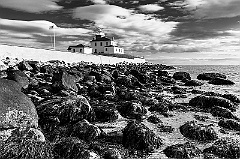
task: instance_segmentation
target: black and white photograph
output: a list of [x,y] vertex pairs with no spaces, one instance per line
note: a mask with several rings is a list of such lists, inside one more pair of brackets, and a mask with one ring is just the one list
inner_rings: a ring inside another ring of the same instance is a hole
[[240,159],[240,0],[0,0],[0,159]]

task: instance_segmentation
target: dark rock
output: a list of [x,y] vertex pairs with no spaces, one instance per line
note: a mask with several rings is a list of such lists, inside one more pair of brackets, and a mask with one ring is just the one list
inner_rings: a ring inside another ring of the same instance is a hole
[[146,84],[148,80],[148,79],[147,75],[144,74],[139,72],[138,70],[131,70],[130,73],[131,74],[138,79],[140,83]]
[[218,125],[224,128],[237,131],[240,131],[240,123],[234,120],[228,119],[226,120],[220,120],[218,123]]
[[199,74],[197,77],[197,79],[202,80],[211,80],[217,78],[221,78],[226,79],[226,76],[222,74],[218,73],[201,73],[203,74]]
[[63,90],[71,90],[77,92],[78,92],[78,86],[77,88],[75,81],[76,83],[76,78],[73,76],[64,71],[60,71],[59,73],[54,73],[52,80],[52,85],[54,89],[54,90],[58,91]]
[[232,81],[227,79],[221,78],[215,78],[211,80],[210,79],[209,84],[218,85],[232,85],[236,84]]
[[26,89],[28,87],[29,83],[28,78],[25,73],[19,70],[14,70],[8,69],[7,72],[7,79],[13,80],[20,84],[22,88]]
[[123,117],[132,119],[136,119],[140,118],[147,113],[147,112],[146,108],[143,107],[141,102],[129,101],[125,101],[127,102],[122,102],[120,106],[117,107],[117,108],[119,112]]
[[97,82],[101,82],[102,81],[102,77],[101,73],[95,71],[91,71],[90,73],[89,71],[89,76],[95,76],[95,78]]
[[194,118],[197,120],[202,121],[206,121],[206,119],[211,119],[207,116],[194,115]]
[[194,121],[190,121],[192,122],[186,122],[184,125],[180,126],[180,131],[183,136],[188,138],[191,139],[195,140],[208,142],[209,141],[216,140],[218,137],[217,133],[214,130],[211,126],[201,125],[203,124],[198,124]]
[[52,151],[52,147],[50,143],[48,142],[40,142],[36,140],[32,139],[24,138],[20,137],[22,138],[15,137],[17,138],[12,138],[0,144],[0,158],[5,159],[15,158],[22,159],[38,158],[39,159],[54,159],[54,157]]
[[162,84],[168,85],[171,84],[175,84],[176,83],[175,79],[174,79],[171,77],[160,76],[159,79],[160,80]]
[[117,79],[120,75],[119,71],[118,70],[114,70],[112,73],[112,77],[115,79]]
[[85,119],[81,121],[80,121],[72,126],[72,131],[70,132],[72,132],[70,136],[77,137],[80,139],[82,139],[88,141],[92,141],[99,137],[102,133],[102,131],[96,126],[90,123],[86,120]]
[[203,83],[199,81],[195,80],[189,80],[185,82],[185,86],[199,86],[203,85]]
[[149,116],[147,120],[150,122],[155,124],[162,123],[161,119],[156,115],[153,115]]
[[193,145],[193,144],[187,142],[187,143],[182,144],[178,144],[169,146],[165,149],[163,151],[165,155],[169,158],[186,159],[191,159],[195,157],[199,157],[201,153],[201,150]]
[[114,148],[107,148],[109,149],[105,149],[103,154],[103,158],[106,159],[122,159],[120,152],[116,149]]
[[183,79],[191,80],[191,77],[189,73],[185,72],[176,72],[173,74],[173,78],[176,80],[185,80]]
[[171,89],[172,90],[174,94],[182,94],[186,93],[186,90],[185,89],[178,86],[175,86],[171,87]]
[[158,127],[157,131],[161,132],[165,132],[170,133],[174,131],[174,127],[173,129],[172,127],[167,125],[164,125],[161,123],[157,125],[157,129]]
[[229,100],[221,97],[211,96],[207,96],[201,95],[193,98],[189,101],[189,105],[194,106],[196,106],[200,108],[213,108],[214,106],[218,106],[226,108],[232,111],[235,111],[236,109],[236,105]]
[[53,74],[54,71],[52,66],[50,65],[44,65],[40,67],[40,72],[43,73],[49,74]]
[[20,91],[20,86],[17,82],[10,80],[4,79],[0,79],[0,106],[1,104],[0,111],[1,112],[0,119],[0,126],[1,128],[24,127],[28,127],[26,126],[33,127],[38,127],[38,117],[36,109],[34,105],[30,99],[24,94]]
[[169,75],[168,71],[158,70],[157,75],[159,76],[163,76],[168,77]]
[[204,153],[208,153],[213,154],[220,158],[236,159],[240,158],[240,144],[239,140],[230,138],[223,138],[218,140],[212,145],[212,146],[203,150]]
[[143,124],[135,121],[132,121],[128,123],[128,125],[124,128],[123,133],[123,141],[122,139],[123,145],[124,147],[138,150],[147,151],[151,151],[158,148],[162,145],[162,139],[157,136],[156,135],[155,133]]
[[57,142],[54,146],[55,158],[73,159],[90,159],[92,156],[94,154],[97,156],[96,154],[88,150],[87,148],[89,147],[87,143],[77,138],[71,137],[67,137],[69,138],[61,138],[61,140]]
[[210,96],[215,96],[220,97],[221,95],[221,94],[214,92],[210,92],[212,91],[208,92],[205,92],[201,95]]
[[22,71],[25,71],[23,70],[28,71],[32,71],[33,69],[29,64],[27,61],[21,61],[18,65],[18,69]]
[[96,121],[103,122],[112,122],[117,120],[119,115],[119,114],[116,108],[115,107],[107,106],[109,105],[104,105],[102,106],[94,106],[93,109],[95,113],[96,119]]
[[39,126],[46,132],[50,132],[52,131],[60,125],[60,121],[58,117],[56,116],[45,116],[39,119]]
[[169,106],[173,105],[172,104],[170,100],[169,102],[168,100],[163,99],[161,100],[156,104],[153,105],[147,110],[151,111],[155,111],[161,113],[165,113],[169,111]]
[[191,92],[191,93],[196,94],[203,94],[204,92],[205,91],[193,89]]
[[223,94],[222,97],[227,99],[235,103],[240,103],[240,100],[236,95],[232,94]]
[[213,107],[210,111],[210,112],[213,116],[226,118],[229,119],[233,119],[238,120],[240,119],[236,116],[228,109],[217,106]]
[[48,101],[43,101],[39,106],[38,104],[37,109],[40,119],[42,118],[46,118],[46,116],[57,116],[60,121],[60,125],[65,125],[71,123],[75,123],[83,119],[95,120],[94,119],[94,113],[91,106],[86,98],[80,95],[76,95],[78,96],[72,96],[59,98],[47,100]]

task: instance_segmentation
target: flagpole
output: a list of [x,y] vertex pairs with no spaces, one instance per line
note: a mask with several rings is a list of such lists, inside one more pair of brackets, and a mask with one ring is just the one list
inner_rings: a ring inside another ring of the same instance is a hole
[[56,50],[56,47],[55,42],[56,44],[55,35],[55,27],[53,27],[54,37],[54,50]]

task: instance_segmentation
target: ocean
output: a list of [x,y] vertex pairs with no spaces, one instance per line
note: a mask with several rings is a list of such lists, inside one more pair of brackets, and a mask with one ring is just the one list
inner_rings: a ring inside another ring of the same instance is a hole
[[236,95],[240,97],[240,65],[179,65],[174,67],[178,68],[174,71],[184,71],[190,73],[192,79],[196,79],[198,74],[209,72],[217,72],[226,75],[228,80],[229,79],[231,80],[236,83],[234,84],[236,85],[228,86],[219,86],[207,84],[208,83],[198,88],[200,89],[208,91],[212,91],[220,93],[231,93]]

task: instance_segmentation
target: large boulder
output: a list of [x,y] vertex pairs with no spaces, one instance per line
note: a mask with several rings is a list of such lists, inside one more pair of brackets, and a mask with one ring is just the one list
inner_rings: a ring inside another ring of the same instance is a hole
[[240,100],[236,95],[232,94],[224,94],[220,96],[222,96],[222,97],[227,99],[235,103],[240,103]]
[[186,122],[184,125],[180,126],[180,131],[183,136],[193,140],[203,141],[205,142],[212,141],[218,139],[218,136],[214,129],[210,126],[201,124],[198,124],[194,121],[189,121],[191,122]]
[[208,153],[213,154],[218,157],[220,158],[233,159],[239,159],[240,157],[240,144],[239,140],[230,138],[223,138],[218,140],[217,140],[212,146],[203,150],[204,153]]
[[216,117],[221,117],[229,119],[233,119],[238,120],[240,119],[235,115],[228,109],[222,107],[216,106],[214,107],[210,110],[210,112],[211,114]]
[[142,84],[146,84],[148,80],[148,76],[145,74],[141,73],[137,70],[134,69],[130,71],[130,75],[131,74],[139,80],[139,82],[144,83]]
[[189,80],[185,82],[185,86],[199,86],[203,85],[203,83],[197,80]]
[[220,120],[218,123],[218,125],[224,128],[237,131],[240,131],[240,123],[236,121],[231,119],[226,119],[228,120]]
[[155,133],[143,124],[136,121],[130,121],[127,126],[123,129],[123,137],[122,142],[124,147],[138,150],[147,151],[151,151],[160,147],[163,143],[162,144],[162,139],[158,137]]
[[4,79],[0,79],[0,106],[1,104],[0,111],[0,126],[2,129],[6,129],[20,127],[38,127],[38,117],[36,109],[34,105],[30,99],[24,94],[19,90],[21,90],[21,86],[16,82],[11,80]]
[[23,72],[19,70],[8,69],[7,72],[7,79],[13,80],[20,84],[22,88],[26,89],[28,86],[29,85],[29,81],[27,75]]
[[189,73],[185,72],[176,72],[173,74],[173,78],[176,80],[187,80],[185,79],[190,80],[191,80],[191,77]]
[[193,98],[189,101],[189,105],[194,106],[201,108],[213,108],[214,106],[218,106],[226,108],[232,111],[235,111],[236,109],[236,105],[234,103],[227,99],[221,97],[211,96],[207,96],[201,95]]
[[123,117],[131,119],[138,119],[140,118],[147,113],[147,111],[145,107],[143,107],[141,102],[133,101],[124,101],[126,102],[122,102],[117,108],[119,112]]
[[18,65],[18,69],[22,71],[25,71],[23,70],[28,71],[32,71],[33,69],[29,64],[29,63],[25,61],[21,61]]
[[95,153],[88,150],[89,147],[87,143],[82,140],[77,139],[79,138],[72,137],[68,137],[66,138],[62,138],[57,142],[55,144],[53,150],[54,150],[55,158],[73,159],[100,159],[100,157]]
[[115,107],[107,105],[102,105],[104,106],[98,105],[100,106],[94,106],[93,109],[94,110],[96,119],[95,120],[99,122],[112,122],[118,119],[119,115],[119,113]]
[[210,79],[209,84],[218,85],[232,85],[236,84],[232,81],[227,79],[221,78],[215,78],[211,80]]
[[52,81],[53,85],[52,83],[53,88],[57,91],[64,90],[71,90],[77,92],[78,92],[78,88],[76,84],[77,79],[76,78],[76,77],[67,73],[66,71],[60,70],[59,73],[54,73],[53,76]]
[[187,143],[182,144],[178,144],[169,146],[165,149],[163,151],[166,156],[170,158],[185,159],[191,159],[195,157],[199,157],[201,153],[201,150],[193,145],[193,144],[187,142]]
[[100,136],[102,133],[101,129],[94,125],[90,123],[86,120],[85,119],[81,121],[80,121],[72,126],[72,131],[70,132],[72,132],[70,136],[77,137],[83,140],[90,141],[92,141]]
[[203,74],[199,74],[197,77],[197,79],[202,80],[211,80],[217,78],[221,78],[226,79],[226,76],[222,74],[218,73],[201,73]]
[[60,125],[65,125],[71,123],[75,123],[83,119],[87,119],[92,120],[94,119],[94,113],[91,106],[86,98],[80,95],[76,95],[78,96],[71,96],[53,99],[48,100],[44,101],[39,105],[38,104],[37,109],[40,119],[41,120],[50,116],[52,116],[57,117],[60,121]]

